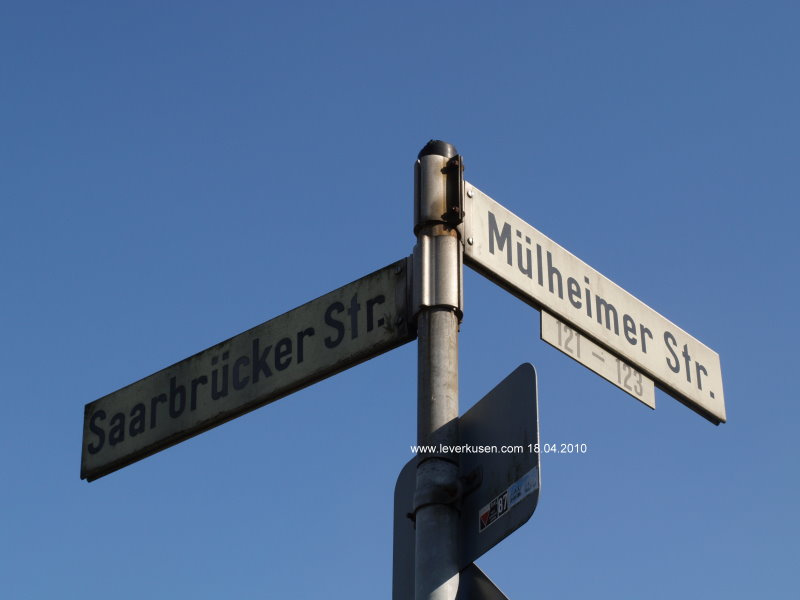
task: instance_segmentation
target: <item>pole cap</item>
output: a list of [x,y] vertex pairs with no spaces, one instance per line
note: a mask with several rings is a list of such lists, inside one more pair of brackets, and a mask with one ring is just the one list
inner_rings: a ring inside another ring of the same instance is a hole
[[439,155],[449,159],[457,155],[456,149],[452,144],[439,140],[430,140],[421,150],[418,155],[418,159],[420,159],[424,156],[431,155]]

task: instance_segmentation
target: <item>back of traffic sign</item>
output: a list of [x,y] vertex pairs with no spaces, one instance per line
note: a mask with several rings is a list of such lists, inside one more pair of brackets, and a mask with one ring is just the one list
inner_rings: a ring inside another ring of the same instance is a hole
[[[535,368],[526,362],[515,370],[459,419],[460,442],[456,448],[435,448],[443,452],[458,455],[460,478],[465,493],[461,499],[459,530],[459,570],[465,570],[478,558],[526,522],[532,515],[538,502],[540,483],[538,443],[538,406]],[[416,468],[420,457],[415,457],[404,466],[395,486],[393,600],[411,600],[414,596],[415,533],[413,520]]]
[[477,565],[472,564],[460,573],[459,587],[456,600],[508,600],[507,596],[495,585]]

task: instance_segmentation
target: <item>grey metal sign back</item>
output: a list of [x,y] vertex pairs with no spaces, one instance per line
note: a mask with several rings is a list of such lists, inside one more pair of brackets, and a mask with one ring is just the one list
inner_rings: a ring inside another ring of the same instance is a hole
[[408,295],[407,259],[403,259],[227,340],[89,404],[85,408],[81,468],[81,478],[91,481],[316,382],[414,339],[416,333],[408,327],[407,301]]
[[456,600],[508,600],[507,596],[495,585],[477,565],[471,564],[460,573],[459,588],[457,593]]
[[[526,522],[532,515],[538,502],[540,485],[537,387],[535,368],[527,362],[516,369],[459,419],[460,440],[457,449],[451,451],[458,455],[460,478],[465,494],[461,501],[459,531],[459,570],[464,569]],[[414,557],[415,537],[413,520],[416,469],[419,458],[415,457],[404,466],[395,485],[393,600],[408,600],[414,597]]]

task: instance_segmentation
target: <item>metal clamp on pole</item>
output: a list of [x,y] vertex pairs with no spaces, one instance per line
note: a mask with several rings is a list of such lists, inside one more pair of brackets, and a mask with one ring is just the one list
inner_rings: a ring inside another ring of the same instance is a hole
[[[423,308],[446,307],[454,311],[460,323],[463,317],[463,254],[458,236],[445,234],[439,235],[420,234],[414,248],[412,269],[413,277],[411,313],[414,320]],[[437,228],[444,227],[438,224]]]
[[464,185],[462,156],[456,154],[453,146],[445,142],[432,140],[423,148],[415,165],[415,212],[414,231],[418,239],[413,255],[413,279],[411,313],[414,319],[423,307],[450,307],[456,314],[460,323],[463,316],[463,250],[461,236],[461,226],[464,214]]
[[458,508],[458,504],[463,496],[463,489],[460,480],[456,480],[455,484],[451,481],[446,484],[437,485],[431,481],[426,489],[417,489],[414,498],[414,516],[416,516],[417,511],[426,506],[431,505],[451,505]]
[[458,504],[463,488],[459,480],[458,456],[449,453],[449,448],[458,444],[458,329],[462,314],[462,279],[463,251],[459,229],[463,216],[463,168],[461,159],[452,145],[441,141],[431,141],[420,151],[415,166],[415,211],[414,230],[417,240],[413,257],[413,287],[411,313],[416,321],[418,338],[418,444],[433,447],[418,463],[415,500],[415,600],[455,600],[459,583]]
[[416,512],[425,506],[433,504],[443,504],[455,506],[460,511],[462,499],[480,487],[483,481],[483,469],[479,467],[465,476],[459,477],[455,483],[451,481],[444,485],[432,484],[424,489],[417,489],[414,496],[413,512],[407,515],[412,521],[416,520]]

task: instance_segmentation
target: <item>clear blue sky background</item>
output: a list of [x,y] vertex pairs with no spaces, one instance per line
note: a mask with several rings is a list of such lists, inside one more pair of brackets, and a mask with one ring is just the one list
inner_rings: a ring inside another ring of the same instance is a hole
[[538,313],[468,269],[461,337],[461,404],[464,411],[523,361],[538,367],[542,442],[586,442],[588,454],[543,457],[540,505],[531,521],[478,562],[510,598],[794,598],[798,555],[797,342],[800,98],[798,72],[800,7],[795,2],[528,2],[522,3],[122,2],[4,2],[0,8],[0,377],[0,595],[9,598],[387,598],[391,595],[392,487],[415,438],[416,345],[412,343],[90,484],[78,479],[84,404],[412,253],[412,162],[430,137],[451,141],[466,158],[466,179],[721,354],[729,421],[717,428],[659,391],[654,413],[539,340]]

